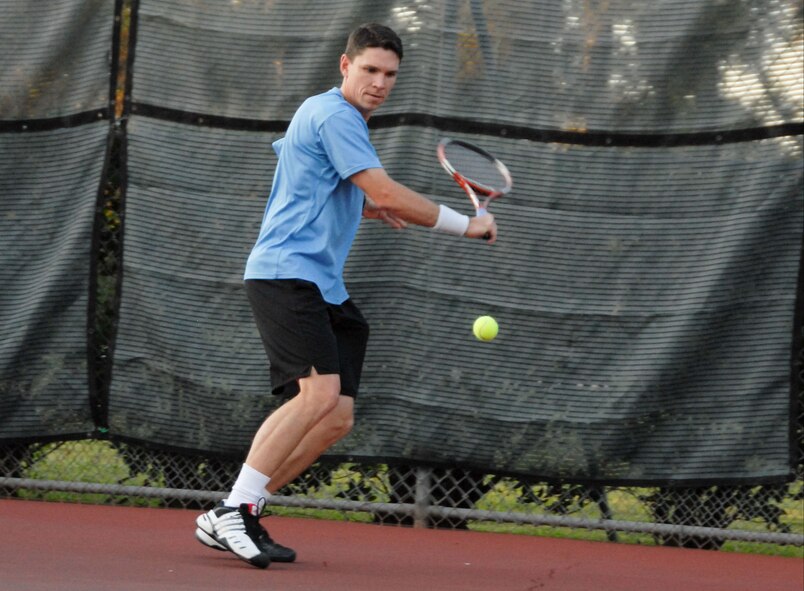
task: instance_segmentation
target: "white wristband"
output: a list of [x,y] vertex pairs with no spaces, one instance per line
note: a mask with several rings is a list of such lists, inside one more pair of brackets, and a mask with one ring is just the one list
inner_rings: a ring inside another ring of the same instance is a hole
[[434,230],[453,235],[460,236],[464,236],[469,226],[470,220],[469,216],[461,214],[450,208],[440,203],[438,219],[432,229]]

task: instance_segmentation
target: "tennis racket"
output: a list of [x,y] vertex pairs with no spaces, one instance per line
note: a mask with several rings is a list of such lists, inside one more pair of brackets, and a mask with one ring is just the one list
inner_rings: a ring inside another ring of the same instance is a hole
[[[439,143],[437,149],[438,158],[442,166],[464,190],[473,204],[477,216],[486,214],[490,201],[498,198],[510,191],[512,187],[512,178],[506,166],[487,151],[469,142],[444,138]],[[481,203],[480,198],[484,198]]]

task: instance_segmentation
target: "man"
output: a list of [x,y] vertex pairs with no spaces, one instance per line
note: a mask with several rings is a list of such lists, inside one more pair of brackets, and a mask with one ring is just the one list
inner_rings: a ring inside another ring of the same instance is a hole
[[197,519],[196,537],[207,546],[231,552],[254,566],[266,568],[271,560],[293,562],[296,552],[273,542],[258,520],[266,498],[305,471],[326,449],[350,432],[369,328],[347,292],[341,274],[361,217],[379,219],[398,229],[410,223],[494,243],[498,231],[492,215],[468,218],[392,180],[383,168],[369,139],[367,119],[387,98],[396,81],[403,52],[401,40],[390,28],[373,23],[360,26],[350,34],[345,52],[340,58],[341,86],[306,100],[295,114],[284,137],[273,144],[279,158],[260,233],[247,262],[245,274],[246,291],[269,359],[273,394],[290,398],[268,417],[256,433],[245,462],[229,496],[222,504]]

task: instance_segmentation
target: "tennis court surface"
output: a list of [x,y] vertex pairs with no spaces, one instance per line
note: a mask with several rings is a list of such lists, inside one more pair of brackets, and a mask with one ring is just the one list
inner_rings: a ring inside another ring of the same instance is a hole
[[0,588],[4,591],[139,591],[257,589],[285,591],[610,591],[801,591],[804,587],[804,562],[800,559],[556,539],[461,531],[410,529],[354,523],[270,516],[268,523],[272,536],[299,551],[296,564],[272,564],[268,570],[258,570],[225,553],[206,549],[192,538],[197,511],[52,503],[0,499]]

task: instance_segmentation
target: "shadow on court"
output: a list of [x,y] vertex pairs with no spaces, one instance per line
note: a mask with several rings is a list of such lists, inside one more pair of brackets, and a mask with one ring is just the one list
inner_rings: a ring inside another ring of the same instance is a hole
[[691,550],[460,531],[418,530],[365,524],[273,517],[266,522],[273,537],[299,551],[296,564],[274,564],[267,570],[256,569],[226,553],[214,551],[199,544],[193,536],[196,511],[50,503],[0,499],[0,590],[5,591],[158,591],[191,590],[360,591],[716,591],[801,591],[804,587],[804,560]]

